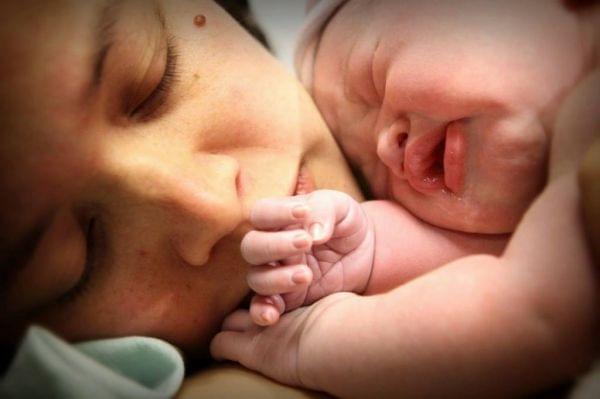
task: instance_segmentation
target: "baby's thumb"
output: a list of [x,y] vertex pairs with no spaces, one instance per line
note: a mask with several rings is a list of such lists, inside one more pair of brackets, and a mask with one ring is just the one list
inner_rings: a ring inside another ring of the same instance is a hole
[[336,211],[334,198],[331,191],[325,190],[320,190],[311,194],[310,198],[308,200],[308,205],[310,209],[310,212],[305,223],[305,227],[313,239],[313,244],[322,244],[330,240],[333,233],[336,221]]
[[258,325],[263,326],[274,325],[279,319],[280,315],[284,312],[286,307],[284,302],[280,295],[263,296],[261,295],[254,295],[251,301],[250,308],[250,315],[253,322]]

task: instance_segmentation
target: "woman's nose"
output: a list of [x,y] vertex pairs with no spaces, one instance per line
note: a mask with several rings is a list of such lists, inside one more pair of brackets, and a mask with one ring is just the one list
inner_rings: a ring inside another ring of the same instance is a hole
[[188,264],[196,266],[207,262],[212,248],[218,241],[235,230],[242,221],[243,216],[241,203],[238,196],[236,182],[239,171],[239,166],[237,160],[227,155],[199,152],[187,155],[175,154],[167,149],[162,149],[157,152],[145,152],[139,151],[112,157],[112,166],[113,176],[129,198],[145,211],[150,222],[161,224],[158,229],[178,256]]

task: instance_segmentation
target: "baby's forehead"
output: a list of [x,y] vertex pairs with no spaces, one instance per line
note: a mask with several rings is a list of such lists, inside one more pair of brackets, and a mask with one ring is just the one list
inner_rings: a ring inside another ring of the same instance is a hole
[[324,28],[336,11],[345,4],[349,0],[309,0],[307,3],[307,14],[299,34],[295,50],[294,57],[295,69],[300,80],[309,90],[312,83],[312,68],[314,61],[318,41],[323,32]]

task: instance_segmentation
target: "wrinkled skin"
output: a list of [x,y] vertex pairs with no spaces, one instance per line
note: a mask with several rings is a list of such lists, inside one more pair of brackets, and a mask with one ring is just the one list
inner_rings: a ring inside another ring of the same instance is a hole
[[[363,293],[367,288],[372,271],[375,252],[375,233],[373,224],[358,202],[346,194],[330,190],[319,190],[309,194],[261,200],[253,208],[250,220],[254,229],[247,233],[242,242],[242,254],[245,260],[253,265],[248,274],[249,287],[257,294],[251,300],[250,313],[255,323],[262,325],[275,324],[282,312],[293,310],[303,305],[309,305],[324,297],[340,291]],[[378,239],[386,242],[386,236]]]

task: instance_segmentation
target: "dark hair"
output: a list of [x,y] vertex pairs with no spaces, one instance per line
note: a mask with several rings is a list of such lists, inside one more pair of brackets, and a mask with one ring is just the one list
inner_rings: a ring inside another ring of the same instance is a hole
[[247,0],[216,0],[216,3],[220,5],[223,8],[254,37],[267,48],[270,48],[263,32],[255,20],[251,10],[248,4]]
[[563,0],[563,3],[568,9],[573,10],[578,10],[586,8],[600,3],[598,0]]

